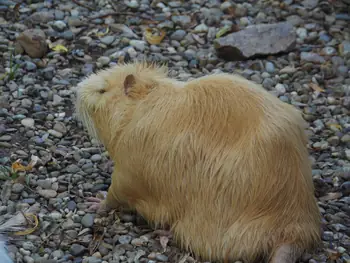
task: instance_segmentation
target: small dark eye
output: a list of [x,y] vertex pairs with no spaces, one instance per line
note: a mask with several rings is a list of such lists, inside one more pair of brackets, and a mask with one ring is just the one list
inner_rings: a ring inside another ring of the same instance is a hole
[[98,91],[100,92],[98,93],[102,94],[106,92],[106,90],[103,89]]

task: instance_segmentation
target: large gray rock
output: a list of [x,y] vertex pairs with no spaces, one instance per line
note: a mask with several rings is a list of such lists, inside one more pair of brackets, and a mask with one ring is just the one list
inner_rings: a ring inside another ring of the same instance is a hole
[[242,30],[217,39],[214,41],[214,45],[220,57],[227,60],[243,60],[257,56],[270,55],[289,51],[295,47],[296,41],[296,34],[293,29],[293,25],[287,22],[280,22],[282,23],[268,24],[262,24],[249,26]]

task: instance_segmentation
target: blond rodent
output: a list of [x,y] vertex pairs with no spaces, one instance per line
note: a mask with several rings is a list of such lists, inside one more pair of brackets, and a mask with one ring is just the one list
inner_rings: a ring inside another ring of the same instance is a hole
[[237,75],[223,73],[210,75],[186,82],[181,82],[168,77],[166,67],[138,62],[118,65],[91,75],[77,86],[76,110],[78,115],[91,135],[100,140],[106,148],[116,167],[112,175],[112,182],[105,201],[109,208],[127,207],[135,210],[150,222],[162,225],[170,225],[174,237],[181,248],[192,252],[203,260],[219,261],[240,260],[247,262],[262,260],[275,263],[295,262],[304,252],[316,248],[320,241],[321,230],[319,209],[316,203],[307,146],[307,138],[304,131],[305,123],[299,111],[292,106],[281,101],[258,85]]

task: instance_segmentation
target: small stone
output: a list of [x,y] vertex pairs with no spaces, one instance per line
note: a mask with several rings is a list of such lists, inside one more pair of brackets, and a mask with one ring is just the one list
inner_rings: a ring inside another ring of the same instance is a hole
[[12,140],[12,136],[8,135],[4,135],[0,137],[0,141],[11,141]]
[[12,188],[12,192],[17,193],[21,193],[23,191],[24,187],[23,185],[19,183],[14,183],[16,184],[13,184]]
[[37,66],[33,63],[29,61],[26,61],[25,68],[26,70],[31,71],[35,71],[37,68]]
[[65,22],[60,20],[56,21],[55,21],[52,26],[54,29],[55,30],[59,32],[63,32],[66,28],[67,26]]
[[30,118],[24,118],[26,119],[22,119],[21,122],[22,125],[29,128],[33,128],[34,126],[34,119]]
[[53,198],[57,196],[57,192],[55,190],[45,189],[39,189],[38,192],[41,196],[47,199]]
[[22,107],[27,108],[27,109],[31,108],[32,104],[33,104],[31,100],[26,98],[24,98],[21,102]]
[[62,138],[63,136],[63,134],[55,130],[50,129],[49,131],[48,129],[48,133],[53,136],[57,138]]
[[62,134],[63,134],[67,133],[67,129],[64,123],[62,122],[56,122],[53,128],[56,131]]
[[62,38],[67,39],[65,40],[69,40],[69,41],[74,39],[74,34],[71,30],[67,30],[62,33]]
[[103,44],[108,45],[110,45],[114,42],[115,38],[114,36],[106,36],[100,39],[100,40]]
[[330,145],[335,146],[337,146],[339,144],[339,140],[340,141],[338,136],[333,136],[329,138],[328,137],[327,141]]
[[320,0],[304,0],[303,2],[302,0],[302,4],[305,8],[309,9],[313,9],[318,5],[319,1]]
[[20,49],[20,48],[26,52],[30,57],[35,58],[42,58],[46,53],[48,49],[46,41],[46,35],[43,30],[37,29],[28,29],[20,34],[17,38],[16,50]]
[[[293,25],[287,22],[280,22],[282,23],[268,24],[263,24],[248,26],[242,30],[214,40],[214,44],[219,56],[226,60],[237,60],[246,59],[258,55],[276,54],[285,51],[287,51],[294,47],[296,43],[296,35],[293,31]],[[259,43],[259,45],[255,45],[254,43]]]
[[54,68],[49,66],[50,67],[45,68],[42,72],[43,75],[46,80],[52,80],[54,76],[55,72],[55,69]]
[[74,164],[70,164],[72,165],[68,165],[66,168],[66,170],[68,173],[72,173],[74,174],[78,172],[79,170],[80,172],[80,168],[76,165]]
[[51,256],[56,259],[60,259],[64,256],[64,252],[61,250],[56,250],[52,252]]
[[131,40],[130,43],[130,45],[134,47],[136,50],[143,51],[145,50],[146,42],[141,40]]
[[275,67],[273,63],[271,62],[266,62],[265,67],[267,72],[270,73],[274,73],[275,71]]
[[122,244],[129,244],[131,242],[132,238],[131,236],[125,235],[121,235],[118,239],[119,243]]
[[296,31],[297,34],[299,38],[303,40],[307,38],[307,30],[304,28],[298,28]]
[[23,242],[22,247],[26,250],[33,251],[37,248],[36,247],[31,241],[27,241]]
[[94,257],[96,256],[92,256],[90,257],[84,258],[82,262],[83,263],[101,263],[102,261],[102,259],[100,258]]
[[127,6],[133,9],[135,9],[139,8],[139,4],[137,0],[130,0],[132,1],[127,1],[126,4]]
[[276,89],[277,93],[278,96],[282,95],[286,93],[286,89],[284,85],[279,83],[275,86],[275,91]]
[[74,256],[78,256],[83,254],[86,249],[84,246],[77,244],[72,244],[70,248],[70,253]]
[[350,134],[346,134],[342,136],[341,141],[343,143],[350,143]]
[[184,30],[176,30],[175,32],[171,34],[170,39],[174,40],[179,41],[183,40],[184,38],[187,34],[188,33]]
[[275,82],[270,78],[266,78],[264,79],[262,84],[264,88],[270,90],[275,84]]
[[197,33],[204,33],[208,32],[208,26],[204,24],[200,24],[194,28],[194,32]]
[[301,54],[300,56],[301,60],[309,62],[318,63],[325,63],[325,59],[321,56],[315,53],[311,52],[301,52]]
[[85,215],[84,215],[81,221],[81,223],[83,226],[88,228],[89,227],[93,226],[94,222],[94,216],[91,214],[87,214]]
[[70,201],[67,203],[67,207],[70,211],[74,211],[75,210],[77,206],[76,202],[72,201]]
[[157,254],[156,256],[156,260],[163,262],[165,262],[169,260],[169,259],[166,255],[162,254]]
[[61,104],[64,100],[63,98],[56,94],[53,95],[53,100],[52,104],[55,106],[57,106]]
[[179,25],[184,28],[187,28],[191,23],[191,17],[186,15],[175,15],[171,17],[172,21],[173,23],[174,21],[174,23]]
[[27,255],[25,255],[24,258],[23,257],[25,263],[34,263],[35,262],[33,258]]
[[98,162],[102,160],[102,156],[99,154],[96,154],[92,155],[90,159],[92,160],[90,161],[97,162]]
[[346,149],[345,151],[345,155],[348,161],[349,159],[350,161],[350,149]]
[[343,41],[339,46],[339,52],[341,55],[342,56],[346,57],[350,57],[350,41]]
[[109,64],[110,62],[110,58],[105,56],[101,56],[103,57],[99,57],[97,61],[98,62],[103,66],[105,66]]

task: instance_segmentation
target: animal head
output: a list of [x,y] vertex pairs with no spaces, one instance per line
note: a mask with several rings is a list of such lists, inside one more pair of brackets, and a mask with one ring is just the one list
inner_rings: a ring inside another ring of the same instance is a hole
[[164,66],[157,66],[154,64],[143,62],[137,62],[133,63],[118,65],[98,72],[89,76],[78,84],[75,88],[76,98],[75,108],[78,119],[80,119],[90,135],[107,146],[124,123],[135,105],[144,98],[154,89],[159,86],[159,81],[167,76],[167,68]]

